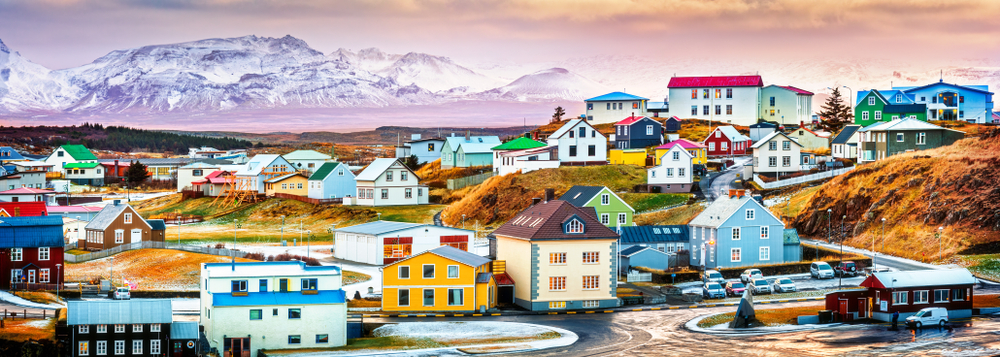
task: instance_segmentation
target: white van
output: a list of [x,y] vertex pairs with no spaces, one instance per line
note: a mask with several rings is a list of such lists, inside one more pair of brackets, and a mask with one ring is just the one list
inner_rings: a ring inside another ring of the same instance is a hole
[[906,318],[905,321],[908,326],[918,329],[930,325],[937,325],[942,327],[946,325],[948,321],[948,314],[947,309],[940,307],[931,307],[922,309],[915,314]]

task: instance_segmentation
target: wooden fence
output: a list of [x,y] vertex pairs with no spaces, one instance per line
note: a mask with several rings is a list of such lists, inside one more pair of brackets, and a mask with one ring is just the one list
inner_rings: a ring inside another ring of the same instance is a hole
[[343,198],[319,199],[315,199],[301,196],[282,193],[274,193],[274,197],[295,200],[316,205],[343,204]]
[[86,254],[77,255],[64,253],[64,261],[68,263],[78,263],[106,257],[114,255],[124,251],[139,249],[169,249],[221,256],[231,257],[233,256],[243,258],[249,253],[237,250],[209,248],[201,246],[163,242],[145,241],[140,242],[125,244],[109,249]]
[[632,271],[628,272],[626,282],[648,282],[652,281],[652,273],[644,273],[637,271]]
[[197,190],[183,190],[181,191],[182,195],[182,199],[194,199],[204,197],[206,196],[203,191]]
[[450,190],[455,190],[463,188],[468,186],[477,185],[483,182],[489,178],[494,176],[494,171],[490,171],[485,173],[453,179],[447,179],[447,188]]

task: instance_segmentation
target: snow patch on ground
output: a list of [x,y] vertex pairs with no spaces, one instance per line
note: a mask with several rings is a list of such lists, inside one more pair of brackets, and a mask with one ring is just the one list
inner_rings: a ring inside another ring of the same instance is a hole
[[416,338],[430,338],[434,339],[441,338],[453,339],[488,338],[506,338],[533,337],[553,330],[541,326],[521,323],[499,322],[416,322],[412,323],[403,323],[392,325],[386,325],[375,330],[374,335],[380,337],[394,336]]
[[0,300],[16,305],[24,307],[36,308],[43,309],[54,309],[63,308],[65,305],[57,304],[42,304],[30,301],[17,296],[5,291],[0,291]]
[[46,328],[49,326],[51,318],[47,318],[49,319],[31,320],[21,325],[23,326],[37,328]]

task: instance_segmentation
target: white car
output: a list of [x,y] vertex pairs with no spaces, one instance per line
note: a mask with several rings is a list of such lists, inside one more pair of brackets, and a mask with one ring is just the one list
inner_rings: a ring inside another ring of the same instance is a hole
[[814,278],[820,279],[829,278],[834,278],[834,272],[832,267],[828,263],[824,262],[813,262],[810,267],[810,275]]
[[945,308],[937,307],[923,308],[915,314],[906,318],[905,321],[908,326],[918,329],[928,325],[937,325],[943,327],[948,323],[948,313]]
[[128,287],[119,287],[117,288],[111,292],[111,297],[115,300],[130,300],[130,288]]
[[788,278],[779,278],[781,279],[776,279],[773,285],[773,292],[783,293],[790,292],[796,292],[796,287],[792,280]]
[[741,275],[740,280],[745,284],[750,284],[754,280],[758,279],[763,278],[762,272],[758,269],[746,269]]
[[715,270],[708,270],[703,273],[703,282],[707,283],[708,282],[715,282],[721,284],[719,285],[725,284],[726,280],[723,278],[722,274]]
[[761,278],[759,279],[755,279],[751,281],[750,288],[754,294],[762,294],[766,293],[771,294],[770,285],[766,279]]

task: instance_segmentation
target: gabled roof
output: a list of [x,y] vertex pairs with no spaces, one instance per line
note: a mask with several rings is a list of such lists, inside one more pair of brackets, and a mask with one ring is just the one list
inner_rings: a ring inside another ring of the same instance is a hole
[[679,122],[683,122],[684,121],[676,116],[672,116],[672,117],[665,119],[664,122],[671,121],[671,120]]
[[[557,130],[551,134],[548,138],[551,139],[557,139],[565,134],[582,122],[584,124],[596,131],[590,123],[585,120],[579,119],[574,119],[569,121]],[[603,139],[605,136],[599,131],[597,131],[597,135],[600,135]]]
[[861,127],[860,125],[846,125],[841,131],[841,132],[836,135],[830,144],[846,144],[850,139]]
[[783,244],[788,245],[795,245],[800,244],[800,239],[796,228],[790,228],[788,229],[784,229],[783,234]]
[[336,162],[325,162],[307,179],[312,180],[323,180],[335,170],[342,163]]
[[762,87],[763,83],[761,76],[757,75],[742,75],[738,76],[718,76],[696,77],[672,77],[669,82],[668,88],[681,88],[704,87],[745,87],[749,86]]
[[[631,125],[638,122],[644,120],[642,119],[646,119],[653,120],[646,116],[631,116],[629,117],[614,124],[617,125]],[[655,123],[659,124],[659,121]]]
[[607,94],[591,98],[585,100],[585,102],[596,101],[618,101],[641,100],[647,100],[649,99],[637,96],[622,92],[612,92]]
[[477,274],[475,282],[478,283],[489,283],[489,280],[493,278],[493,274],[489,272],[485,272],[483,273],[479,273]]
[[62,145],[61,148],[69,155],[76,160],[97,160],[97,157],[93,155],[93,153],[83,145]]
[[518,138],[497,146],[492,147],[491,150],[497,151],[504,150],[522,150],[536,148],[541,147],[545,147],[547,144],[528,138],[524,137],[518,137]]
[[732,126],[721,126],[714,129],[722,132],[727,138],[734,142],[743,141],[749,141],[750,139],[742,134]]
[[[674,146],[677,147],[677,151],[680,155],[684,155],[688,161],[695,156],[686,149],[682,146],[676,145]],[[672,151],[674,151],[674,147],[672,147],[658,157],[662,163],[656,167],[666,166],[669,160],[662,159]],[[653,170],[652,168],[648,170]]]
[[[894,89],[889,91],[880,92],[885,99],[891,104],[895,105],[900,104],[914,104],[914,99],[912,95],[899,90]],[[896,101],[896,95],[900,95],[901,102],[897,103]]]
[[0,149],[0,160],[25,160],[25,158],[13,148],[8,146],[2,146]]
[[65,245],[63,237],[63,220],[61,216],[41,216],[29,217],[21,216],[19,217],[0,217],[3,224],[0,224],[0,248],[56,247],[61,247]]
[[[619,235],[599,222],[592,207],[580,208],[562,200],[554,200],[533,205],[523,211],[492,233],[496,236],[503,236],[526,240],[576,240],[599,239],[616,239]],[[585,225],[584,233],[572,234],[564,232],[563,225],[572,219],[578,219]]]
[[633,245],[626,248],[624,249],[619,252],[619,255],[629,257],[633,254],[645,249],[647,249],[647,247],[638,245]]
[[987,89],[983,89],[981,86],[966,86],[943,82],[942,80],[938,82],[916,87],[914,87],[903,89],[903,91],[907,93],[931,87],[940,85],[972,91],[981,93],[986,94],[993,94],[993,92],[989,92]]
[[964,285],[976,284],[977,280],[966,268],[958,269],[936,270],[938,269],[907,271],[879,272],[874,273],[863,281],[860,286],[879,289],[894,288],[928,287],[941,286]]
[[24,187],[3,191],[0,191],[0,195],[19,195],[40,194],[52,194],[56,191]]
[[[394,165],[399,160],[394,158],[378,158],[371,163],[361,172],[357,175],[356,180],[359,181],[374,181],[384,172]],[[407,166],[400,164],[405,168],[415,177],[417,176]]]
[[777,128],[777,125],[772,123],[766,122],[761,122],[748,126],[752,129],[757,128],[770,128],[772,129]]
[[[194,162],[180,167],[180,169],[215,169],[219,168],[219,164],[215,164],[209,163],[203,161]],[[218,160],[227,162],[229,161],[223,160]]]
[[[421,227],[430,226],[429,224],[422,224],[405,222],[385,221],[378,221],[372,222],[341,228],[336,228],[337,232],[353,233],[357,234],[376,235],[382,235],[404,230]],[[460,232],[471,235],[473,231],[464,229],[444,226],[433,226],[437,229],[445,229]]]
[[706,146],[700,143],[693,142],[686,139],[680,139],[661,145],[655,148],[656,150],[663,149],[669,149],[676,145],[680,145],[682,148],[689,149],[694,149],[705,148]]
[[460,151],[466,154],[476,154],[491,153],[492,149],[499,142],[485,142],[483,143],[463,143],[456,152]]
[[621,232],[621,237],[620,242],[624,244],[641,244],[671,242],[687,242],[690,240],[689,227],[686,225],[659,225],[657,226],[623,226],[619,228]]
[[[278,160],[287,161],[279,155],[269,154],[260,154],[262,155],[257,155],[252,158],[239,170],[235,174],[239,176],[258,176],[268,166]],[[290,162],[289,164],[288,170],[292,170]]]
[[559,199],[567,202],[577,207],[582,207],[599,193],[604,190],[604,186],[590,186],[574,185],[565,193],[559,197]]
[[855,105],[860,105],[863,101],[868,95],[870,93],[874,93],[878,99],[882,101],[884,105],[885,104],[889,104],[888,100],[876,89],[873,89],[869,91],[859,91],[858,94]]
[[912,119],[908,117],[901,119],[896,119],[889,122],[884,122],[880,125],[876,127],[871,127],[865,128],[865,131],[886,131],[890,130],[894,131],[925,130],[948,130],[961,133],[965,133],[960,131],[941,127],[918,119]]
[[662,255],[666,258],[670,254],[651,247],[637,246],[632,246],[620,252],[619,255],[629,258],[642,253]]
[[328,160],[332,158],[330,155],[325,154],[312,150],[297,150],[290,153],[282,155],[286,160]]
[[515,283],[513,279],[505,271],[504,273],[496,274],[493,275],[497,285],[502,286],[511,286],[515,285]]
[[100,163],[94,162],[91,162],[87,163],[68,163],[62,168],[71,169],[85,169],[96,168],[96,167],[101,165]]
[[790,141],[801,147],[803,146],[795,140],[789,137],[781,131],[774,131],[762,138],[751,146],[751,148],[758,148],[780,135],[780,136],[784,137]]
[[490,263],[491,260],[481,256],[446,245],[422,252],[407,258],[388,265],[389,266],[397,264],[424,254],[432,254],[457,262],[467,265],[474,268]]
[[136,299],[134,300],[122,300],[68,301],[67,308],[67,325],[103,325],[126,324],[147,324],[151,323],[168,324],[172,322],[172,312],[171,299]]
[[98,162],[105,163],[109,163],[113,164],[116,160],[121,165],[127,166],[132,162],[137,162],[144,165],[151,166],[177,166],[179,167],[187,164],[193,161],[194,159],[184,157],[180,158],[140,158],[136,159],[132,158],[104,159],[97,160]]
[[[546,146],[543,147],[528,149],[521,150],[505,151],[499,154],[502,156],[505,157],[517,157],[534,155],[549,151],[551,155],[551,151],[555,150],[556,146]],[[558,159],[553,157],[549,160],[556,160]]]
[[829,138],[829,135],[822,135],[807,128],[803,126],[799,126],[801,127],[792,130],[803,130],[812,134],[817,137],[822,138]]
[[808,96],[814,95],[814,93],[792,86],[777,86],[791,91],[792,91],[799,95],[810,95]]
[[892,104],[884,106],[883,113],[926,113],[926,104],[921,104]]
[[162,231],[166,229],[165,223],[163,219],[151,219],[146,222],[151,226],[151,230],[155,230],[154,231],[158,230]]
[[689,223],[690,226],[715,227],[719,227],[735,213],[745,206],[750,205],[754,206],[756,214],[766,214],[780,222],[781,220],[776,217],[768,210],[751,197],[731,198],[727,195],[722,195],[712,203]]
[[23,217],[46,216],[48,215],[48,211],[45,202],[37,201],[33,201],[31,202],[0,202],[0,211],[1,211],[7,214],[5,215],[0,214],[0,220],[5,219],[2,217],[13,217],[18,216]]
[[[127,208],[132,207],[127,203],[122,202],[117,204],[108,204],[86,225],[85,229],[96,230],[104,230],[120,216]],[[150,226],[148,222],[136,213],[133,218],[143,222],[148,226]]]
[[459,137],[447,137],[445,141],[452,151],[453,152],[458,152],[461,147],[464,153],[486,153],[491,152],[491,148],[502,143],[501,142],[498,136],[470,136],[468,142],[463,135]]
[[297,176],[305,178],[307,177],[303,175],[298,173],[290,173],[292,174],[288,174],[276,177],[275,177],[264,181],[267,183],[277,183],[288,179]]

